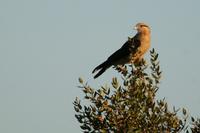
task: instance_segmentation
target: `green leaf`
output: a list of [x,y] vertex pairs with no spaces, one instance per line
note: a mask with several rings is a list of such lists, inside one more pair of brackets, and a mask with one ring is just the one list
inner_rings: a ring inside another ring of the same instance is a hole
[[83,84],[83,80],[80,76],[78,80],[79,80],[79,83]]
[[194,122],[195,121],[194,117],[191,117],[191,121]]
[[183,115],[186,115],[187,113],[186,109],[184,107],[182,110]]

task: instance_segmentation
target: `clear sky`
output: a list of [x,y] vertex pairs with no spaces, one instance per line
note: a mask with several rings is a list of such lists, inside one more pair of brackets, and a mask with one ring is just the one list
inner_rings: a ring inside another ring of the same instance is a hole
[[[88,83],[95,87],[109,83],[112,77],[117,74],[112,68],[105,72],[102,76],[95,80],[93,80],[91,72],[94,67],[106,59],[109,55],[122,46],[129,36],[133,36],[136,32],[132,30],[134,25],[138,22],[145,22],[151,26],[152,32],[152,48],[156,49],[159,55],[163,76],[157,98],[161,98],[165,97],[169,105],[179,107],[186,107],[192,115],[200,117],[200,89],[199,85],[200,81],[200,55],[199,51],[200,47],[200,0],[166,0],[168,1],[155,0],[91,0],[0,0],[0,133],[65,133],[69,132],[76,133],[80,132],[79,124],[74,117],[74,111],[72,103],[76,96],[82,97],[83,93],[77,88],[79,76],[83,77]],[[145,58],[149,60],[149,52]]]

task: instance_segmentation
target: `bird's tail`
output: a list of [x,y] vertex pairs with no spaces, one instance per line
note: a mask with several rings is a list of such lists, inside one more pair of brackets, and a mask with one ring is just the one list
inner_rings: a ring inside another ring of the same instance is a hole
[[107,70],[110,66],[106,60],[105,62],[104,62],[95,68],[92,72],[93,73],[94,73],[99,70],[100,70],[94,77],[94,79],[98,77]]

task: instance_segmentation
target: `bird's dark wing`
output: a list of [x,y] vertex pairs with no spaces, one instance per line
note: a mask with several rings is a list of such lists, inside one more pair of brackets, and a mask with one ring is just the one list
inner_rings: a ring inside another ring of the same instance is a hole
[[[136,34],[133,38],[129,38],[128,41],[126,41],[124,45],[110,56],[107,60],[108,61],[112,62],[116,62],[121,59],[128,57],[130,54],[135,52],[140,45],[140,40],[137,38],[139,38],[138,35],[140,34]],[[113,65],[112,63],[111,65]]]
[[125,44],[118,50],[110,56],[107,60],[96,67],[92,72],[93,73],[94,73],[99,70],[99,72],[93,77],[96,78],[98,77],[107,70],[109,67],[113,65],[117,65],[124,64],[130,62],[131,58],[130,58],[133,53],[136,53],[137,50],[140,45],[139,34],[136,34],[133,38],[129,38],[127,42],[125,42]]

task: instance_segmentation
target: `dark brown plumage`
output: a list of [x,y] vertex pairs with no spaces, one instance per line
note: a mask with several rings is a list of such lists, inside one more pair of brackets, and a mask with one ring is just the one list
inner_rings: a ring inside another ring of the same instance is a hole
[[93,73],[94,73],[99,70],[99,72],[93,77],[95,78],[99,77],[102,73],[104,73],[107,69],[113,65],[115,66],[119,65],[123,65],[128,63],[132,63],[134,64],[140,61],[143,57],[145,53],[146,53],[150,46],[150,30],[149,26],[143,23],[138,23],[135,27],[136,31],[137,29],[137,34],[133,37],[128,39],[128,41],[119,49],[115,52],[104,62],[95,68],[92,72]]

